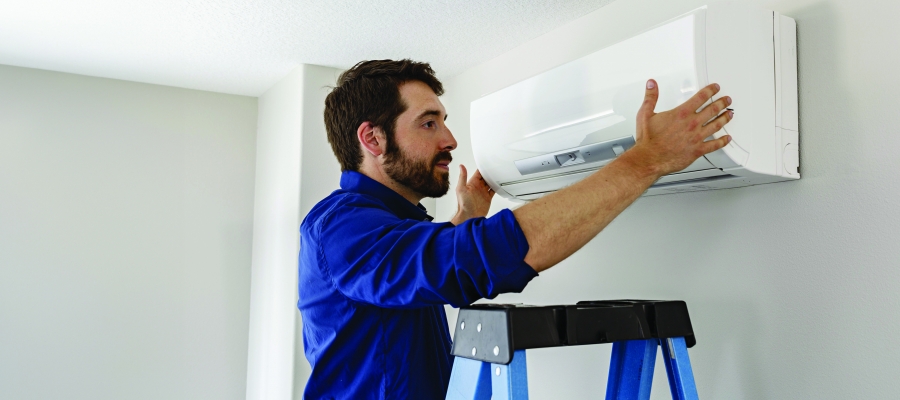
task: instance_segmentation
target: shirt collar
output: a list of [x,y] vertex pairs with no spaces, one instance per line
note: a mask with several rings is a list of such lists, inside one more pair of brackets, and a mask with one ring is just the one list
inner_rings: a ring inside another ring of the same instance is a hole
[[432,221],[433,217],[429,216],[425,207],[420,204],[414,205],[398,193],[377,181],[361,173],[354,171],[343,171],[340,180],[340,187],[345,191],[358,193],[375,197],[384,202],[391,210],[394,213],[402,218]]

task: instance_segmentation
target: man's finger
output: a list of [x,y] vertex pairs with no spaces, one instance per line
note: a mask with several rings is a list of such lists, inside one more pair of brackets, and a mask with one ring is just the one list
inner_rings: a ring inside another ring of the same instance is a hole
[[476,169],[476,171],[472,178],[473,182],[482,186],[493,196],[495,192],[491,186],[484,180],[482,175],[481,174],[480,170]]
[[701,134],[704,139],[711,136],[720,130],[733,118],[734,112],[730,110],[728,110],[717,117],[705,125],[701,130]]
[[655,80],[651,79],[647,81],[645,91],[645,97],[640,109],[639,110],[637,116],[638,121],[645,121],[654,115],[654,111],[657,103],[659,92],[658,84]]
[[731,139],[730,135],[725,135],[717,139],[708,141],[703,143],[701,149],[704,155],[718,150],[724,147],[729,143]]
[[720,88],[718,84],[714,83],[705,87],[685,102],[683,106],[693,111],[699,110],[706,102],[719,92]]
[[727,96],[724,96],[704,108],[704,109],[700,111],[699,116],[700,120],[706,122],[711,120],[715,118],[724,110],[731,104],[731,98]]

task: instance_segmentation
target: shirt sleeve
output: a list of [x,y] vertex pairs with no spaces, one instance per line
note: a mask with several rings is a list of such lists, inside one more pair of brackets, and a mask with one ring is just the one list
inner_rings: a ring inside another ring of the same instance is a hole
[[537,274],[524,260],[529,247],[527,241],[512,212],[504,210],[489,218],[472,218],[459,225],[402,219],[364,199],[356,198],[328,214],[319,227],[319,258],[323,260],[322,266],[338,291],[352,300],[383,307],[409,308],[440,304],[449,304],[455,307],[467,305],[481,298],[494,298],[500,293],[521,291]]

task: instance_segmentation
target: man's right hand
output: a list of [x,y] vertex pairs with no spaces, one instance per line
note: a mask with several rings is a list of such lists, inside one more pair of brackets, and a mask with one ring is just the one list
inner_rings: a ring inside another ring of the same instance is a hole
[[571,255],[594,237],[663,175],[684,169],[698,158],[727,145],[730,138],[726,136],[710,141],[704,140],[724,126],[733,116],[732,112],[721,113],[731,102],[727,96],[698,111],[707,101],[719,91],[719,86],[714,84],[706,87],[683,104],[672,110],[660,113],[654,112],[659,92],[656,82],[651,80],[647,86],[644,102],[637,116],[637,138],[635,146],[604,167],[577,183],[529,203],[513,211],[516,218],[529,244],[529,250],[524,261],[538,272],[551,267]]
[[712,84],[704,88],[678,107],[661,113],[654,113],[659,94],[658,84],[653,80],[649,80],[646,87],[645,98],[637,116],[636,146],[630,150],[641,155],[637,159],[641,160],[660,177],[684,169],[701,156],[720,149],[727,145],[731,136],[725,135],[717,139],[708,141],[703,141],[719,130],[733,118],[733,111],[722,112],[731,104],[731,98],[726,96],[715,101],[701,110],[698,110],[721,89],[718,84]]

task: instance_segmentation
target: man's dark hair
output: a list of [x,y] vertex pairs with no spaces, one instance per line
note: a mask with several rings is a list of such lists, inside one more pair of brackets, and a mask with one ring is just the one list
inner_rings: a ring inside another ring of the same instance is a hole
[[373,60],[360,62],[340,75],[337,85],[327,97],[325,103],[324,119],[328,140],[341,166],[342,171],[358,171],[363,159],[363,154],[357,138],[357,129],[362,123],[367,121],[384,131],[389,146],[395,146],[393,139],[396,120],[407,108],[400,96],[399,85],[411,81],[420,81],[428,85],[438,97],[443,94],[443,86],[428,63],[417,62],[407,59],[397,61],[391,60]]

